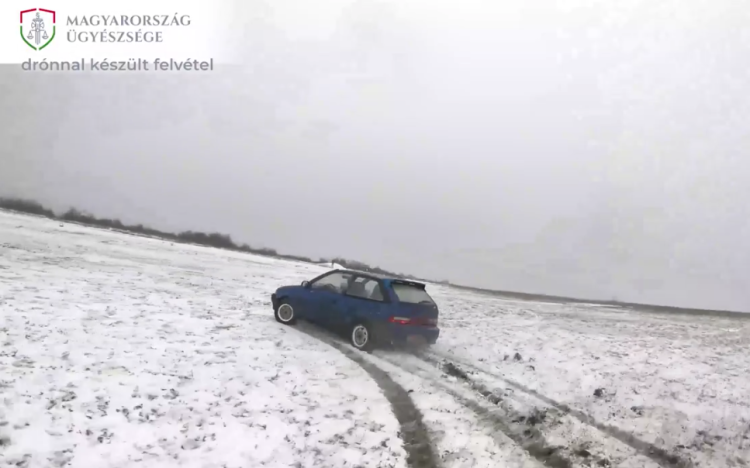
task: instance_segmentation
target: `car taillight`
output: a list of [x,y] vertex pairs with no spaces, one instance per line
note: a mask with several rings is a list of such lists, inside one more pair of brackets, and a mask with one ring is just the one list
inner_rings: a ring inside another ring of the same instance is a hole
[[402,324],[411,324],[412,322],[410,318],[394,316],[389,318],[389,322],[393,323]]
[[411,318],[394,316],[389,318],[389,322],[399,324],[411,325],[420,326],[429,326],[436,327],[438,323],[437,318],[425,318],[421,317]]

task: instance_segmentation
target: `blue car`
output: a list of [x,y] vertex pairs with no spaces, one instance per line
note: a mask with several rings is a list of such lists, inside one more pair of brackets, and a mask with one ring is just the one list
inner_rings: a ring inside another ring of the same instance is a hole
[[433,345],[439,337],[438,318],[439,312],[436,304],[426,291],[426,284],[367,273],[344,270],[333,270],[308,281],[303,281],[300,286],[286,286],[278,288],[271,298],[275,317],[278,322],[287,325],[293,325],[299,318],[347,335],[353,346],[361,350],[369,350],[379,344],[396,344],[416,341]]

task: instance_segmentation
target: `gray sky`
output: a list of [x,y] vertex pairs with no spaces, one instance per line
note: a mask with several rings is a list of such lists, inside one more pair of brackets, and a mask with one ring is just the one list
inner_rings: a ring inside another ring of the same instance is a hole
[[274,0],[265,4],[256,0],[245,4],[245,63],[207,75],[27,74],[5,66],[0,77],[0,194],[32,197],[60,210],[72,205],[98,214],[171,230],[194,229],[230,233],[235,240],[299,255],[351,257],[390,269],[491,288],[692,306],[750,310],[747,268],[750,263],[750,137],[749,10],[742,0],[589,1],[523,2],[420,0]]

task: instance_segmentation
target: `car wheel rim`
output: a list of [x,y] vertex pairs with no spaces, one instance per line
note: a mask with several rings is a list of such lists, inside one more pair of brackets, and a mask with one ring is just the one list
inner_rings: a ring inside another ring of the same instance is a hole
[[293,309],[290,305],[286,304],[282,304],[279,308],[277,312],[280,320],[284,322],[288,322],[292,320],[294,313]]
[[367,343],[369,338],[369,334],[365,326],[360,325],[355,327],[352,333],[352,340],[355,346],[359,348],[364,347]]

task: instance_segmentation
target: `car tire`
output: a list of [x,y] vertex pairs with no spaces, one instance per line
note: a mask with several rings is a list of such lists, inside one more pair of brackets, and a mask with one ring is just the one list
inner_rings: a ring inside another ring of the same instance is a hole
[[276,321],[285,325],[294,325],[297,320],[296,314],[292,306],[288,303],[281,301],[278,306],[274,312],[274,314]]
[[367,352],[372,350],[374,348],[375,338],[370,325],[366,323],[357,323],[350,330],[349,336],[351,344],[358,350]]

